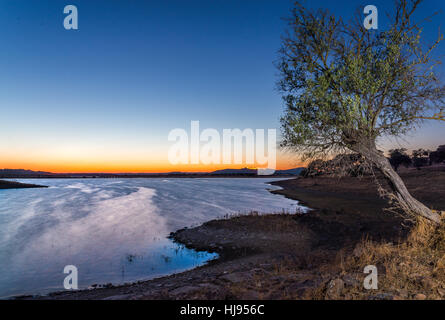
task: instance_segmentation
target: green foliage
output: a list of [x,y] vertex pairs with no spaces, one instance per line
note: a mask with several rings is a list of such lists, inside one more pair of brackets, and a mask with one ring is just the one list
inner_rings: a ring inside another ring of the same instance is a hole
[[445,106],[445,89],[436,76],[434,67],[438,62],[431,59],[431,52],[443,38],[441,34],[436,41],[428,47],[421,43],[422,28],[417,24],[412,22],[412,15],[419,4],[419,0],[409,2],[402,0],[397,2],[392,25],[386,30],[366,30],[362,24],[363,14],[358,15],[356,21],[347,24],[332,15],[327,10],[310,11],[297,3],[289,20],[289,29],[283,40],[280,58],[277,65],[281,73],[279,84],[286,107],[285,112],[281,120],[283,133],[282,145],[303,152],[303,158],[312,158],[347,150],[358,152],[360,146],[366,144],[374,145],[376,138],[387,135],[395,136],[402,135],[419,125],[423,118]]

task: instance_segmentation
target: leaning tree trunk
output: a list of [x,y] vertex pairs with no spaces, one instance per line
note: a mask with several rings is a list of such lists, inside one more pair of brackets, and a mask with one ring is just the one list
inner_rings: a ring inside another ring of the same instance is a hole
[[413,215],[419,215],[428,219],[436,223],[440,223],[441,219],[439,214],[433,212],[427,207],[412,196],[407,189],[403,181],[397,173],[393,169],[387,158],[381,153],[377,149],[373,143],[371,146],[360,145],[353,149],[361,154],[377,168],[384,176],[388,182],[394,197],[400,207],[405,213]]

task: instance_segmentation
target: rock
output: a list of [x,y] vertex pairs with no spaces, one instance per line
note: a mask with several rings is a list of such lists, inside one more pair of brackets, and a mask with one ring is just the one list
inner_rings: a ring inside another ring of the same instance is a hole
[[199,287],[193,286],[183,286],[169,291],[169,294],[176,295],[180,295],[187,294],[191,292],[195,291],[200,288]]
[[337,279],[332,280],[328,283],[327,288],[326,294],[326,298],[329,299],[335,300],[340,298],[341,293],[344,288],[344,281],[341,279],[337,278]]
[[437,291],[440,296],[443,297],[445,296],[445,289],[439,288],[437,288]]
[[423,293],[419,293],[415,295],[414,298],[416,300],[424,300],[426,299],[426,295],[422,294]]

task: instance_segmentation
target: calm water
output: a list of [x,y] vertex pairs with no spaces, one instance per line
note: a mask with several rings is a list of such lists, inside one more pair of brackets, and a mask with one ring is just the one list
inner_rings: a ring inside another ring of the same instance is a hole
[[232,213],[246,213],[252,210],[263,212],[294,212],[298,206],[297,202],[266,191],[277,188],[266,183],[277,179],[268,178],[215,179],[35,179],[18,181],[51,186],[47,189],[22,189],[0,190],[0,297],[7,297],[12,295],[44,293],[63,289],[63,268],[67,265],[75,265],[79,272],[79,287],[87,287],[92,284],[119,283],[151,278],[184,270],[203,264],[217,255],[187,249],[167,239],[169,233],[180,228],[191,226]]

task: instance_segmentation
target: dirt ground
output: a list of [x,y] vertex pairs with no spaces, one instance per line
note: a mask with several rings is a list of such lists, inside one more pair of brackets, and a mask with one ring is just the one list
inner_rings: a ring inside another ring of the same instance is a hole
[[[350,177],[344,177],[340,178],[336,177],[320,176],[321,177],[302,179],[294,179],[272,183],[280,186],[285,189],[274,192],[283,195],[293,199],[298,199],[312,208],[317,208],[371,214],[381,211],[387,204],[385,200],[379,197],[373,176],[365,176],[360,178]],[[433,209],[441,209],[445,208],[445,166],[439,167],[425,167],[420,170],[412,169],[401,170],[399,173],[408,189],[413,196]]]

